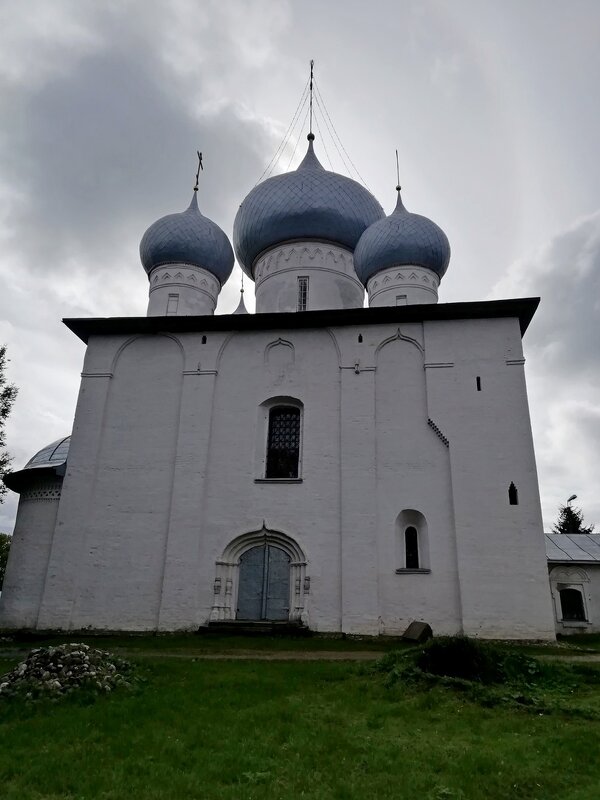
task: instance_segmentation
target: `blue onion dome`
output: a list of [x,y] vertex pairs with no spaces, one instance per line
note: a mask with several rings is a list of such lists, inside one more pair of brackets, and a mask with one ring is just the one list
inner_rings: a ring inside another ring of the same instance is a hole
[[253,267],[258,256],[271,247],[287,241],[304,240],[326,241],[343,246],[353,251],[361,235],[367,227],[383,217],[384,212],[379,203],[367,189],[352,179],[324,169],[314,152],[313,145],[314,136],[309,133],[309,146],[305,157],[296,170],[269,178],[254,188],[243,201],[235,218],[233,238],[237,257],[245,273],[252,278]]
[[164,216],[150,226],[145,233],[140,244],[140,257],[145,270],[149,274],[155,267],[171,264],[183,264],[203,268],[215,276],[222,286],[230,276],[234,263],[234,254],[229,239],[218,225],[200,213],[195,190],[189,206],[184,212]]
[[432,270],[441,278],[446,272],[450,258],[450,245],[447,237],[440,227],[426,217],[408,212],[404,206],[398,189],[397,205],[392,214],[370,226],[361,237],[356,247],[354,255],[354,264],[357,275],[365,286],[372,276],[385,269],[401,266],[418,266]]

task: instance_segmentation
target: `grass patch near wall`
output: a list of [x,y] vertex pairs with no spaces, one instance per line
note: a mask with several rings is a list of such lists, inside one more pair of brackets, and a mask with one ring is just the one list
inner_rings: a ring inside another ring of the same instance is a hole
[[372,651],[382,652],[407,646],[400,638],[388,637],[314,636],[272,636],[228,635],[207,633],[199,634],[147,634],[83,635],[77,632],[50,635],[26,634],[7,634],[0,638],[0,658],[3,652],[26,651],[34,647],[46,646],[73,641],[86,643],[90,646],[107,650],[185,655],[220,653],[236,653],[241,651],[306,652],[331,651],[335,652]]
[[[390,667],[405,654],[387,657],[380,667],[334,662],[209,661],[139,655],[133,658],[140,680],[131,691],[122,690],[94,699],[72,695],[58,701],[19,702],[14,698],[0,702],[0,796],[5,800],[108,800],[201,798],[205,800],[270,800],[304,798],[313,800],[418,799],[504,800],[511,798],[538,800],[595,800],[600,794],[600,672],[596,666],[546,665],[539,698],[553,708],[542,712],[507,701],[488,706],[439,675],[433,680],[389,679]],[[14,658],[1,663],[14,666]]]

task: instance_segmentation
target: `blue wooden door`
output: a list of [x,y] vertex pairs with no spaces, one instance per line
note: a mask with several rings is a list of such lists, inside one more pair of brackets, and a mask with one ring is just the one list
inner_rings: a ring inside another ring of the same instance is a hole
[[281,549],[264,543],[245,552],[240,558],[237,619],[252,620],[287,620],[289,616],[290,572],[290,557]]

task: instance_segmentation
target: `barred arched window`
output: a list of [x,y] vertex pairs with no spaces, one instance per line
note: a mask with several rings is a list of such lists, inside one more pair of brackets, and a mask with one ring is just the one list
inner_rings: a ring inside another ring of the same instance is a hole
[[266,468],[266,478],[298,478],[299,468],[300,442],[301,413],[299,408],[291,406],[275,406],[269,410]]

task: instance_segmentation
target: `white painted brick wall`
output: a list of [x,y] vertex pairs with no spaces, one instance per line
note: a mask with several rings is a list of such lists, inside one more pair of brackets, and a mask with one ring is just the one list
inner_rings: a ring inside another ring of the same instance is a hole
[[[194,629],[210,618],[217,561],[233,538],[266,527],[294,538],[306,556],[310,588],[305,610],[313,630],[398,634],[413,619],[428,620],[436,633],[464,632],[484,636],[553,638],[554,626],[547,580],[540,508],[517,319],[489,319],[372,326],[228,333],[209,332],[203,345],[201,331],[174,336],[92,337],[88,348],[68,464],[37,625],[41,628]],[[302,483],[261,483],[265,433],[261,403],[278,396],[296,397],[304,406]],[[431,574],[399,574],[396,520],[403,508],[421,512],[428,521]],[[35,617],[24,593],[14,589],[9,624]],[[33,526],[23,534],[22,554],[35,552]],[[519,506],[508,505],[508,486],[513,480],[519,489]],[[448,448],[427,422],[430,417],[449,441]],[[482,378],[482,392],[476,392],[476,375]]]

